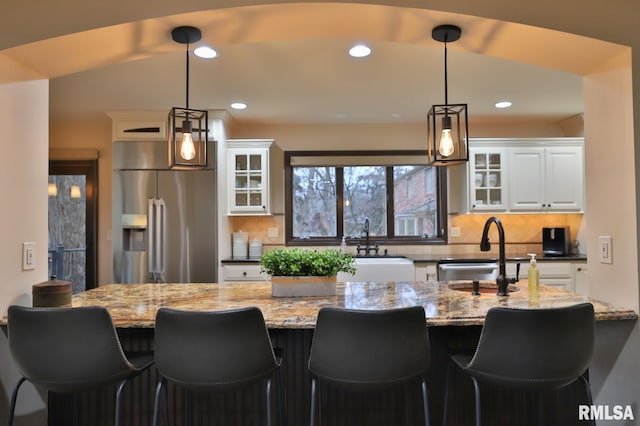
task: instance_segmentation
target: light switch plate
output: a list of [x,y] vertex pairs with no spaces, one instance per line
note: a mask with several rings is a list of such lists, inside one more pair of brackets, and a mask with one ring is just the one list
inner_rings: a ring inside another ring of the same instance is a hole
[[613,264],[612,253],[612,236],[599,236],[599,243],[598,247],[599,251],[599,259],[600,263]]
[[35,242],[24,242],[22,245],[22,270],[31,270],[35,269]]

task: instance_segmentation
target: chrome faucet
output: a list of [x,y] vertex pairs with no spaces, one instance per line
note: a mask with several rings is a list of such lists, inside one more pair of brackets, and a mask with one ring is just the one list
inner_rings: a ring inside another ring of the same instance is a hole
[[359,243],[357,246],[357,253],[360,254],[360,251],[364,251],[365,255],[369,255],[373,251],[377,256],[379,249],[377,242],[374,247],[370,247],[370,235],[369,231],[370,225],[369,218],[365,217],[363,228],[363,233],[365,237],[365,246],[361,247]]
[[500,220],[495,217],[491,217],[485,222],[480,245],[481,251],[490,251],[490,244],[488,236],[488,233],[491,223],[495,223],[498,230],[499,238],[499,273],[496,282],[498,289],[497,296],[508,296],[508,284],[517,282],[517,278],[507,278],[506,273],[505,248],[505,239],[503,226]]

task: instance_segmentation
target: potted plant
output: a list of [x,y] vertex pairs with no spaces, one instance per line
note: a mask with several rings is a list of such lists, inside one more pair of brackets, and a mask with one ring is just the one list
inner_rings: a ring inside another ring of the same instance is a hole
[[336,291],[337,272],[355,273],[355,259],[350,255],[334,249],[314,250],[294,248],[292,249],[277,249],[266,251],[260,259],[261,267],[261,272],[271,275],[272,295],[277,297],[300,296],[311,296],[334,295]]

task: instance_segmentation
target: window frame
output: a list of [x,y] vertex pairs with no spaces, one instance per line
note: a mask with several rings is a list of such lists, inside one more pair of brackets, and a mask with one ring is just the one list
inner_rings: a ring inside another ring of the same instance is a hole
[[[343,188],[344,184],[343,173],[337,171],[341,166],[326,164],[336,168],[336,210],[337,220],[336,237],[319,237],[293,238],[293,195],[292,191],[293,173],[293,167],[291,163],[292,157],[356,157],[379,156],[391,157],[412,156],[426,158],[427,150],[398,150],[390,151],[381,150],[377,151],[285,151],[284,173],[285,229],[285,245],[290,246],[323,246],[338,245],[344,232],[343,213]],[[431,237],[417,236],[393,236],[375,237],[376,242],[387,245],[441,245],[447,243],[447,178],[446,167],[436,167],[435,179],[438,194],[437,199],[437,212],[439,235]],[[394,220],[394,209],[393,166],[384,166],[386,170],[387,196],[387,232],[395,234]],[[350,244],[360,242],[357,237],[346,242]]]

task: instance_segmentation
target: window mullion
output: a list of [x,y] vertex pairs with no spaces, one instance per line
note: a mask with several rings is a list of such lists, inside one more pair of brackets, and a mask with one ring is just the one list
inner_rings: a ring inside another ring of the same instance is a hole
[[394,221],[395,217],[394,200],[394,186],[393,171],[393,167],[385,167],[386,175],[386,190],[387,194],[386,198],[387,224],[387,238],[393,238],[395,235],[395,225]]
[[336,184],[336,213],[337,217],[336,220],[337,238],[340,239],[344,234],[344,172],[343,167],[335,167]]

